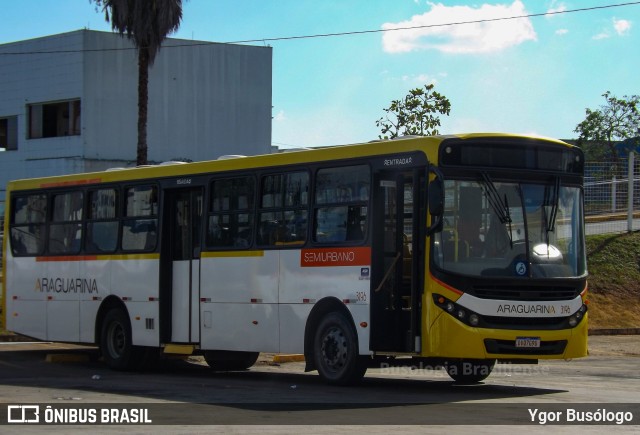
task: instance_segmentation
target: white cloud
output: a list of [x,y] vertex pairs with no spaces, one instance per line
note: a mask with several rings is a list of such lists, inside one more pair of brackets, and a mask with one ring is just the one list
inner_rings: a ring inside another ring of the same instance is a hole
[[[382,29],[387,30],[414,27],[406,30],[387,31],[383,33],[383,51],[390,53],[398,53],[432,49],[447,53],[480,53],[497,52],[530,40],[536,40],[537,36],[530,19],[524,18],[494,21],[489,20],[527,15],[525,7],[521,0],[514,0],[511,5],[499,4],[495,5],[487,4],[478,7],[458,6],[446,6],[440,3],[428,3],[431,10],[421,15],[415,15],[410,20],[394,23],[383,23]],[[472,22],[468,24],[446,25],[444,24]]]
[[621,36],[629,32],[631,28],[632,24],[630,21],[622,19],[618,20],[614,18],[613,21],[613,25],[615,30],[617,34]]
[[552,18],[556,16],[556,15],[564,12],[568,9],[564,3],[559,3],[555,1],[553,1],[550,8],[548,9],[546,13],[551,15],[549,15],[545,16],[548,18]]
[[424,74],[410,75],[406,75],[402,76],[402,80],[405,82],[423,84],[436,84],[437,82],[436,78],[431,77],[427,74],[422,73]]
[[279,122],[285,121],[288,119],[285,114],[284,110],[280,110],[274,117],[274,121]]
[[378,138],[371,131],[375,132],[375,117],[367,116],[367,112],[354,114],[354,110],[340,104],[332,104],[327,106],[320,106],[309,109],[302,109],[290,112],[286,122],[273,123],[272,142],[282,145],[281,148],[296,148],[334,145],[369,141]]
[[570,32],[569,31],[568,29],[559,29],[555,31],[555,34],[561,36],[566,34]]
[[606,39],[610,37],[610,35],[608,32],[604,31],[602,32],[597,34],[592,37],[592,39],[597,40]]
[[[612,23],[613,31],[619,36],[623,36],[630,32],[632,26],[632,22],[627,20],[613,18]],[[612,37],[612,30],[607,28],[603,30],[599,33],[593,36],[592,39],[597,40],[606,39]]]

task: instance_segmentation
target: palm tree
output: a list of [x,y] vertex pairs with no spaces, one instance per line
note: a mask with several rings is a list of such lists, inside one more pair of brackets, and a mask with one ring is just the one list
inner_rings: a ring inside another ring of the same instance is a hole
[[148,72],[162,43],[167,36],[178,29],[182,18],[182,0],[94,0],[98,7],[102,7],[107,22],[111,22],[112,29],[129,38],[138,50],[138,124],[137,165],[147,164],[147,116],[148,94]]

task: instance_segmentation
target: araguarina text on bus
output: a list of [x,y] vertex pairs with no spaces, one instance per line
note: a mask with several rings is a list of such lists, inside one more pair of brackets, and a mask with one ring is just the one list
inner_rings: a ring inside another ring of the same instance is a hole
[[99,292],[96,279],[88,278],[90,279],[76,278],[61,278],[37,278],[35,286],[35,290],[40,292],[49,293],[53,292],[58,293],[97,293]]

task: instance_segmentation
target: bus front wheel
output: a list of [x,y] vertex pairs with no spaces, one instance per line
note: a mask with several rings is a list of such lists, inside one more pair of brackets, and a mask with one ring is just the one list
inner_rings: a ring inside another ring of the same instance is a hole
[[128,370],[134,368],[137,359],[135,353],[136,350],[132,344],[132,335],[130,322],[127,314],[122,308],[117,308],[109,311],[105,316],[101,331],[100,348],[104,360],[109,367],[116,370]]
[[330,384],[337,385],[346,385],[355,383],[361,380],[366,371],[366,365],[359,355],[356,331],[345,316],[338,312],[330,312],[319,323],[315,333],[314,344],[314,358],[315,366],[323,380]]
[[445,364],[445,368],[448,374],[454,381],[462,383],[476,383],[484,380],[490,375],[495,365],[496,360],[486,359],[482,359],[478,360],[463,360],[447,361]]

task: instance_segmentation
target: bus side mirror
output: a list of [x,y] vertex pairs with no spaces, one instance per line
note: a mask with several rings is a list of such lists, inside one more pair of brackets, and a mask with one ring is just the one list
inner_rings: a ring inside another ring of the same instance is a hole
[[427,236],[442,230],[442,225],[443,221],[442,216],[444,212],[444,192],[443,179],[441,173],[436,168],[432,168],[432,171],[436,174],[436,178],[429,184],[428,191],[428,205],[431,216],[431,225],[427,230]]

